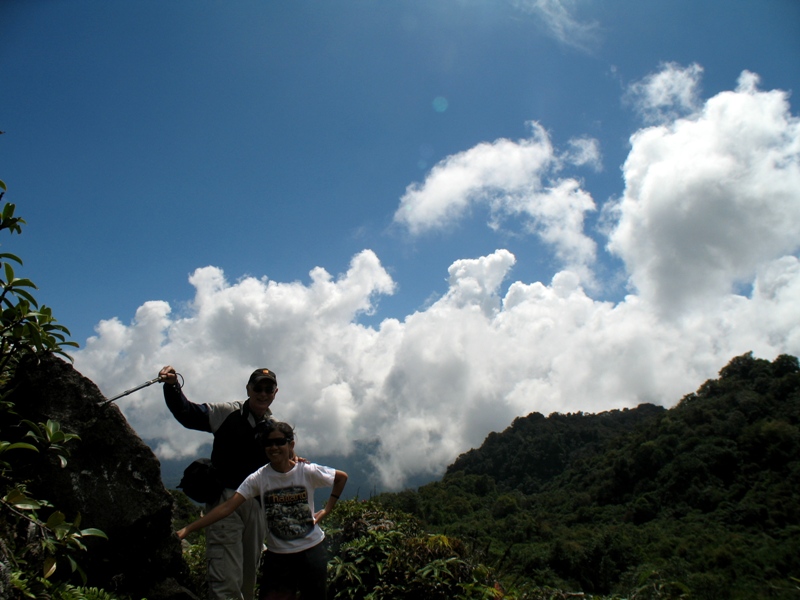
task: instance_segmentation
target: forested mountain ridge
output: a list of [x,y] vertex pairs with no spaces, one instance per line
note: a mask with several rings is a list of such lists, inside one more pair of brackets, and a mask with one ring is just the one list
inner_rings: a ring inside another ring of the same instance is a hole
[[673,590],[673,594],[658,597],[725,598],[800,597],[800,368],[796,357],[783,355],[770,362],[747,354],[733,359],[719,374],[667,411],[651,405],[599,414],[531,415],[516,420],[506,431],[489,435],[482,446],[459,457],[441,480],[416,490],[379,496],[380,501],[419,516],[429,528],[472,541],[500,571],[544,585],[595,593],[608,593],[642,589]]
[[602,450],[611,439],[629,431],[665,411],[663,407],[650,404],[643,404],[634,409],[615,410],[596,414],[573,413],[565,414],[553,413],[547,419],[539,412],[515,419],[511,426],[502,433],[491,432],[480,448],[471,450],[463,454],[447,469],[445,477],[461,472],[465,474],[490,475],[498,486],[505,489],[515,489],[524,493],[533,493],[540,490],[541,486],[562,473],[574,461],[591,456]]

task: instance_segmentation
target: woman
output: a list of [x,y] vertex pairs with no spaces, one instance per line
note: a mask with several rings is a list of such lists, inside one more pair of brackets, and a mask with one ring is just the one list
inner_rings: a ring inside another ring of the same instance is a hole
[[[326,600],[327,554],[323,544],[324,534],[318,523],[332,511],[347,482],[347,473],[327,467],[294,460],[294,432],[291,426],[283,422],[267,421],[257,436],[264,448],[269,463],[246,478],[233,496],[202,517],[176,532],[180,539],[221,519],[230,514],[249,498],[259,497],[267,520],[267,551],[264,557],[263,570],[259,596],[260,600],[275,600],[294,599],[296,591],[300,591],[302,600]],[[314,489],[329,486],[333,488],[324,508],[314,514]]]

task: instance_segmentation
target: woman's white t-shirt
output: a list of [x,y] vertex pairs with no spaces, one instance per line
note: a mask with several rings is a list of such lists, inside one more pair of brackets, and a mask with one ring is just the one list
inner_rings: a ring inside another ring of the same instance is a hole
[[335,469],[311,463],[297,462],[288,473],[277,472],[268,464],[260,468],[245,479],[236,491],[246,498],[260,497],[267,524],[267,550],[277,553],[293,553],[303,551],[320,543],[324,538],[324,533],[320,527],[313,522],[314,508],[314,489],[333,486]]

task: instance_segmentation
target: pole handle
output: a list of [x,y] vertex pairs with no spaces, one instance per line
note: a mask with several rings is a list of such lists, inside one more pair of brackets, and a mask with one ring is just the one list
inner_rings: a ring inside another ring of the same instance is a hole
[[[100,403],[101,406],[114,401],[118,399],[128,395],[145,387],[152,385],[161,381],[160,376],[150,380],[135,387],[125,391],[118,395],[104,401]],[[180,374],[176,374],[182,378]]]

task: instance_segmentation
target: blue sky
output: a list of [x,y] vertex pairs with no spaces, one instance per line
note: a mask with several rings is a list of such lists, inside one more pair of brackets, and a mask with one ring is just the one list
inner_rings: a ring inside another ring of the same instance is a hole
[[[349,454],[355,441],[376,442],[375,470],[384,486],[398,485],[409,476],[438,473],[459,454],[529,411],[602,411],[647,401],[671,405],[744,351],[771,359],[779,353],[800,354],[799,272],[800,198],[796,91],[800,88],[800,4],[791,0],[754,2],[522,0],[282,2],[6,2],[0,8],[0,174],[27,225],[21,237],[2,239],[3,249],[20,255],[39,295],[82,346],[74,364],[109,396],[154,376],[163,364],[172,363],[187,377],[187,393],[198,402],[239,398],[250,370],[269,365],[281,378],[277,416],[294,421],[315,453]],[[154,387],[119,406],[163,458],[189,455],[207,440],[172,424]]]

